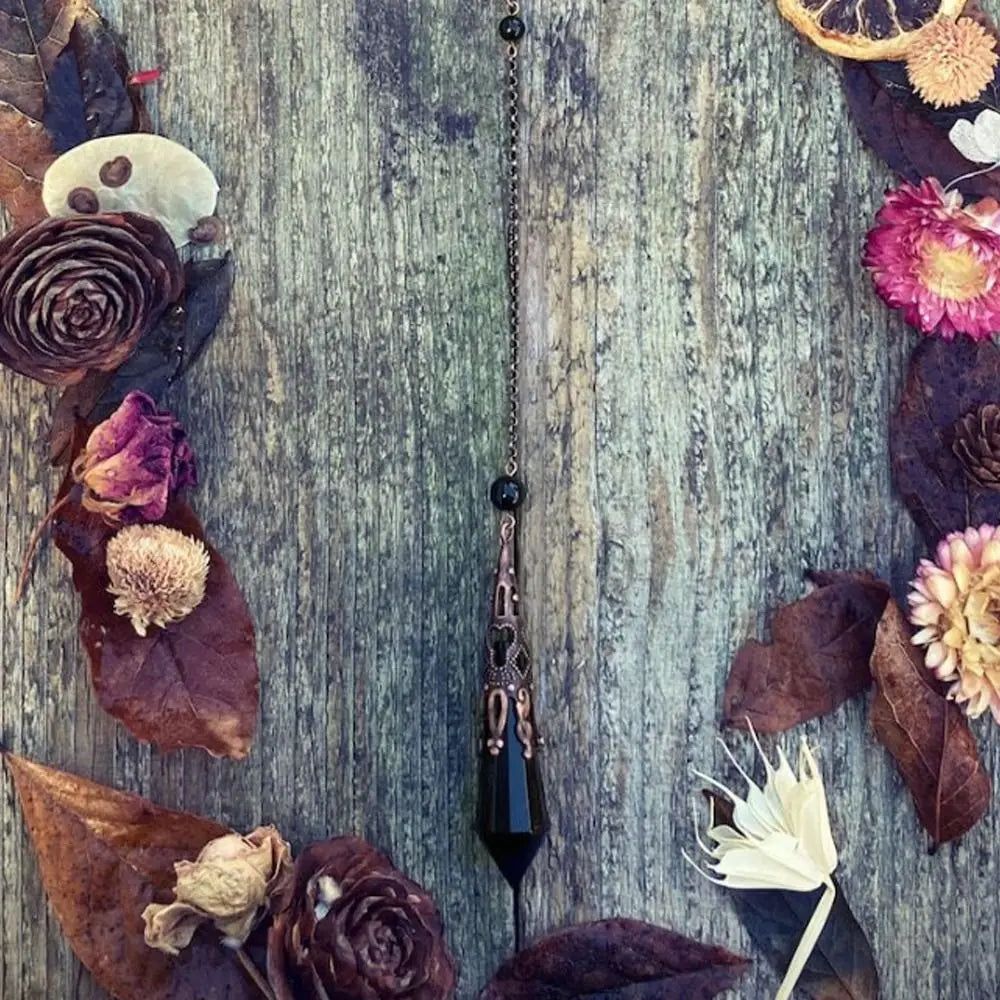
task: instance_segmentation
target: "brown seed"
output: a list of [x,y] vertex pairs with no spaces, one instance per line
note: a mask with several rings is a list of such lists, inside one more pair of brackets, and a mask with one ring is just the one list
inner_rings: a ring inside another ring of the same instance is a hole
[[132,162],[128,157],[121,155],[103,164],[99,172],[99,179],[105,186],[114,188],[122,186],[128,182],[132,173]]
[[67,204],[72,211],[83,214],[94,214],[99,212],[100,206],[97,196],[92,189],[85,187],[78,187],[71,190],[67,198]]
[[211,244],[219,241],[225,236],[225,224],[216,216],[206,216],[198,220],[197,224],[188,231],[188,235],[191,242],[203,244]]

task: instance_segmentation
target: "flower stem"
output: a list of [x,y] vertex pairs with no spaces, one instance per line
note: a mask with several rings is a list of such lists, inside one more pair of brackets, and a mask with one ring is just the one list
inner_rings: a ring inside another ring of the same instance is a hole
[[792,993],[813,950],[821,935],[832,908],[836,893],[833,883],[829,882],[803,934],[774,1000],[788,1000]]
[[276,1000],[274,993],[260,972],[246,953],[242,947],[235,949],[235,953],[243,968],[266,999],[267,1000]]
[[70,493],[54,503],[34,530],[30,538],[12,604],[17,605],[23,597],[30,575],[34,555],[45,529],[53,518],[68,502]]

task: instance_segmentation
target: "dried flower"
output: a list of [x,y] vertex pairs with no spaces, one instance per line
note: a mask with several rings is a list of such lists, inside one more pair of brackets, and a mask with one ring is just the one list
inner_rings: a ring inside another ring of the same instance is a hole
[[933,177],[916,185],[904,183],[888,194],[867,239],[862,263],[871,270],[877,292],[891,307],[903,309],[904,320],[926,333],[950,339],[960,333],[976,340],[988,339],[1000,324],[1000,204],[988,198],[966,207],[959,192],[946,192]]
[[200,604],[204,596],[209,564],[209,553],[202,542],[167,526],[143,524],[125,527],[107,542],[106,563],[110,583],[108,589],[115,598],[114,613],[129,617],[137,633],[144,637],[150,624],[163,628],[171,622],[183,619]]
[[955,423],[953,449],[968,477],[976,484],[986,489],[1000,491],[1000,404],[987,404],[961,418]]
[[948,697],[964,705],[968,716],[977,717],[990,709],[996,722],[1000,722],[1000,527],[983,526],[950,533],[938,545],[934,561],[921,559],[909,598],[911,622],[921,628],[912,638],[913,644],[925,646],[925,663],[941,680],[951,682]]
[[911,84],[922,100],[934,107],[953,106],[974,100],[993,79],[998,59],[995,38],[971,18],[962,17],[955,20],[940,17],[916,33],[906,56],[907,73]]
[[788,1000],[829,916],[835,896],[832,874],[839,860],[832,835],[823,781],[813,754],[803,739],[800,745],[798,778],[794,774],[783,751],[779,748],[779,767],[775,769],[763,751],[751,727],[752,736],[765,766],[766,780],[762,789],[741,769],[723,743],[727,755],[749,785],[745,799],[709,775],[696,774],[724,793],[732,804],[731,814],[717,824],[713,800],[707,837],[715,843],[710,847],[698,837],[699,847],[714,860],[707,864],[713,874],[707,874],[689,858],[700,873],[721,885],[735,889],[775,889],[803,892],[826,888],[796,950],[775,999]]
[[197,928],[207,922],[212,922],[223,935],[223,943],[234,948],[241,946],[249,936],[272,895],[281,891],[292,872],[290,848],[273,826],[258,828],[246,836],[229,834],[207,843],[194,862],[182,861],[174,865],[177,877],[174,902],[167,904],[152,903],[141,914],[145,924],[145,940],[150,947],[175,955],[189,945]]
[[0,362],[18,372],[48,384],[69,385],[81,381],[89,370],[112,371],[127,358],[140,338],[178,296],[183,286],[181,265],[169,236],[154,220],[131,214],[106,214],[47,219],[37,225],[14,232],[0,242]]
[[170,500],[177,490],[196,485],[197,479],[193,453],[179,422],[169,413],[158,411],[152,398],[141,392],[134,391],[128,394],[114,413],[94,429],[72,467],[73,478],[83,485],[82,505],[86,509],[102,515],[110,521],[129,523],[161,520]]
[[974,163],[991,164],[1000,163],[1000,113],[992,109],[988,108],[978,114],[973,122],[961,117],[949,130],[949,138],[952,144],[965,158]]
[[455,970],[444,941],[441,917],[432,899],[422,888],[392,866],[390,860],[361,839],[342,837],[311,846],[296,860],[294,879],[275,908],[275,917],[268,936],[267,976],[278,1000],[323,1000],[348,997],[352,1000],[445,1000],[455,993]]

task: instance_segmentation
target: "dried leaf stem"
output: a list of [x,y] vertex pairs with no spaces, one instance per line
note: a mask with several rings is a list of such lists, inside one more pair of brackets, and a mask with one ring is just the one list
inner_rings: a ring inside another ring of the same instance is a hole
[[15,607],[23,597],[30,575],[34,555],[45,529],[58,512],[66,505],[70,498],[70,494],[67,494],[52,505],[33,532],[29,540],[27,549],[22,566],[13,600]]
[[240,963],[264,997],[268,1000],[276,1000],[274,993],[260,972],[241,946],[235,949],[235,953]]

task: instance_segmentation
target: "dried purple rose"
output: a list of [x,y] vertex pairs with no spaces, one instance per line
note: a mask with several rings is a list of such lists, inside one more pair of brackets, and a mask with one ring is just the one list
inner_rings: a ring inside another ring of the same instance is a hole
[[193,452],[179,423],[170,413],[157,411],[154,401],[143,392],[134,391],[128,394],[114,413],[94,429],[72,467],[72,475],[83,487],[82,504],[84,508],[114,521],[128,524],[160,520],[165,514],[169,501],[178,490],[195,485],[197,481]]
[[445,1000],[455,995],[456,971],[444,941],[442,920],[433,899],[423,889],[394,867],[389,859],[359,838],[341,837],[311,846],[297,859],[293,881],[275,906],[275,918],[268,935],[268,978],[278,1000]]
[[34,226],[14,232],[0,242],[0,362],[25,375],[48,384],[69,385],[80,381],[90,370],[112,371],[127,358],[142,335],[155,323],[167,306],[177,299],[183,287],[182,269],[171,238],[155,220],[129,213],[50,218]]

